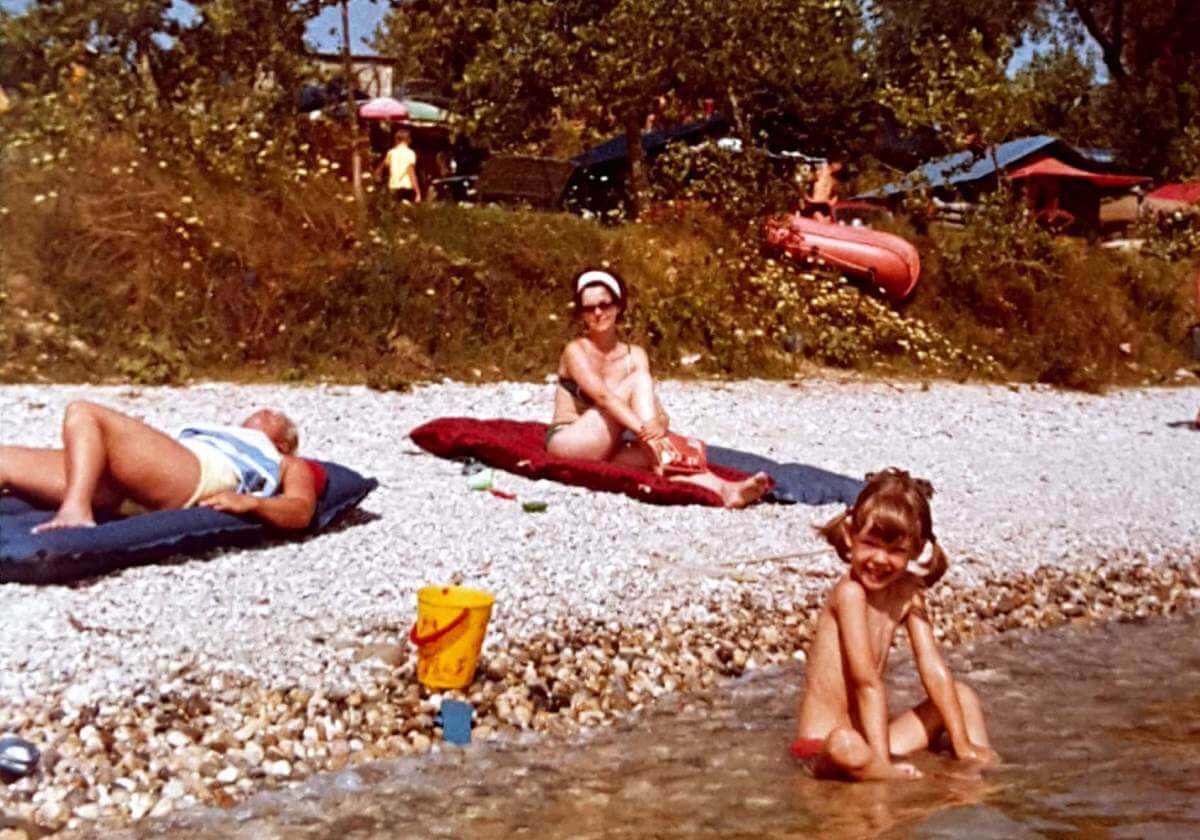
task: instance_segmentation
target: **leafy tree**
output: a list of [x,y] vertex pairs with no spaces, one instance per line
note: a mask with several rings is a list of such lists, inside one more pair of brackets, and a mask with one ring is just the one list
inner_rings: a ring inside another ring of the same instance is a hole
[[[185,23],[170,14],[171,0],[37,0],[23,14],[0,17],[0,71],[7,83],[17,86],[28,106],[17,109],[22,128],[35,133],[82,137],[95,130],[131,131],[158,154],[194,160],[211,171],[237,176],[287,148],[294,94],[307,62],[303,39],[305,25],[331,0],[193,0],[194,19]],[[271,124],[274,139],[260,129]]]
[[1160,63],[1175,65],[1167,72],[1180,71],[1200,52],[1200,3],[1195,0],[1175,0],[1171,3],[1160,0],[1057,0],[1099,46],[1104,64],[1113,80],[1122,85],[1149,77]]
[[1126,163],[1166,177],[1194,174],[1188,162],[1193,149],[1186,139],[1200,129],[1200,0],[1056,0],[1064,17],[1084,32],[1097,46],[1110,79],[1095,99],[1099,122],[1107,128],[1110,143],[1120,151]]
[[873,0],[870,6],[872,29],[876,37],[874,49],[883,74],[893,84],[906,84],[919,72],[920,61],[913,51],[912,46],[942,40],[960,48],[973,37],[978,37],[980,48],[990,56],[998,56],[1010,43],[1016,44],[1047,33],[1050,23],[1045,0]]
[[662,99],[688,104],[711,98],[747,136],[763,113],[787,114],[818,136],[847,136],[860,128],[871,89],[871,78],[854,46],[862,34],[862,14],[856,0],[755,0],[736,4],[707,0],[476,0],[453,0],[441,6],[419,2],[394,12],[380,45],[414,44],[422,65],[453,87],[460,111],[469,116],[471,128],[495,145],[511,147],[542,140],[555,120],[581,119],[593,135],[622,130],[630,148],[629,191],[635,211],[645,183],[639,136],[647,117]]
[[934,126],[957,147],[992,148],[1029,126],[1032,120],[1032,106],[1037,96],[1029,76],[1010,79],[1006,70],[1012,55],[1012,42],[1004,38],[994,49],[989,49],[980,33],[972,31],[959,46],[945,36],[912,48],[917,65],[909,85],[888,84],[882,91],[881,100],[908,126]]

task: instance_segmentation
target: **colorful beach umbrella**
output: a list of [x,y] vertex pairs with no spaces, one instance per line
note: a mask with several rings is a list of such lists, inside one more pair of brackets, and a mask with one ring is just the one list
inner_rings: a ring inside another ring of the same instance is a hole
[[391,97],[378,97],[369,100],[359,107],[358,112],[359,117],[366,120],[389,121],[406,121],[411,117],[408,109],[402,102]]
[[405,98],[400,100],[400,104],[408,111],[410,120],[417,124],[441,124],[447,122],[450,112],[434,104],[418,100]]

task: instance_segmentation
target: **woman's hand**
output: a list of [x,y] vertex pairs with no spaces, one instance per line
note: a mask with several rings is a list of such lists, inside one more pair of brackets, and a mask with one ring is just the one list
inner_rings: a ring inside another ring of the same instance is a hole
[[660,476],[664,474],[662,455],[663,447],[667,445],[667,439],[662,435],[653,438],[645,439],[639,433],[638,442],[645,454],[648,461],[648,469]]
[[668,430],[664,415],[660,415],[649,421],[644,422],[640,429],[636,433],[638,439],[644,443],[659,440],[665,435]]

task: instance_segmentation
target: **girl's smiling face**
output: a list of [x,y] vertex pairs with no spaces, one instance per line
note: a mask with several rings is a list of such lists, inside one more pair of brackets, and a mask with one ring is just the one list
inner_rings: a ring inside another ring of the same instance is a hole
[[869,527],[857,532],[851,532],[850,547],[851,576],[868,591],[882,591],[900,579],[909,564],[916,556],[911,539],[904,537],[889,540],[875,533]]

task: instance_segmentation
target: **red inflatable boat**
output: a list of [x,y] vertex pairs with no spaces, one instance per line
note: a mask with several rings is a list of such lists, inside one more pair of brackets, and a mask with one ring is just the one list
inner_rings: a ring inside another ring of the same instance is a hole
[[767,242],[797,259],[820,259],[848,274],[867,279],[891,299],[902,300],[912,293],[920,274],[920,260],[916,248],[908,241],[898,236],[868,228],[820,221],[796,213],[769,220],[766,227]]

